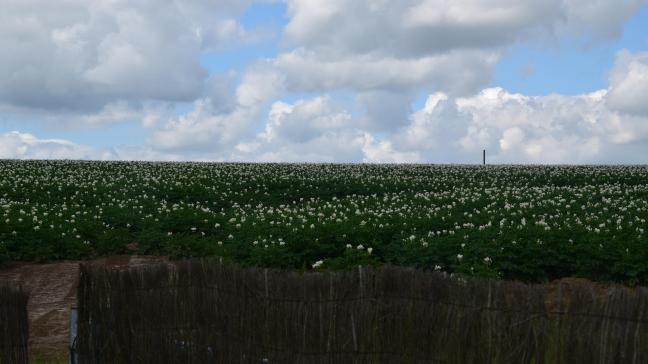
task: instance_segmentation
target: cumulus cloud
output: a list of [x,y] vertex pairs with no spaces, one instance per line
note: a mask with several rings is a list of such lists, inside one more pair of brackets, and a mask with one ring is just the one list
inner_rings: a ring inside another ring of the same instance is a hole
[[249,1],[213,0],[170,1],[157,2],[145,0],[128,1],[124,0],[106,1],[65,0],[54,3],[46,0],[5,0],[0,15],[0,48],[3,54],[0,58],[0,103],[17,107],[53,110],[97,110],[109,103],[124,100],[191,101],[201,96],[207,73],[199,63],[200,51],[215,46],[228,37],[241,35],[233,19],[248,5]]
[[[331,131],[320,134],[305,142],[266,143],[260,142],[239,145],[237,149],[240,153],[232,155],[229,159],[266,162],[299,162],[354,163],[360,162],[369,163],[406,163],[421,162],[418,152],[396,150],[389,140],[378,140],[371,134],[358,129],[341,129],[335,131]],[[253,148],[247,150],[252,144]]]
[[69,141],[58,139],[39,139],[31,134],[14,131],[6,133],[0,135],[0,158],[13,159],[86,159],[99,157],[92,148],[76,144]]
[[411,94],[382,90],[375,90],[358,93],[357,100],[359,104],[365,112],[365,116],[361,121],[361,125],[372,131],[385,132],[390,132],[406,123],[407,117],[411,111]]
[[612,108],[628,113],[648,116],[648,52],[643,52],[633,53],[624,50],[618,54],[615,65],[610,73],[610,86],[609,103]]
[[329,132],[321,134],[305,142],[300,143],[296,142],[272,143],[258,143],[252,153],[238,154],[233,158],[243,160],[250,160],[264,162],[315,162],[338,163],[357,162],[362,160],[364,156],[362,149],[364,142],[363,134],[356,130],[339,130],[334,132]]
[[308,100],[301,100],[292,105],[287,103],[281,102],[274,103],[271,108],[263,137],[266,141],[285,140],[296,142],[306,142],[326,132],[351,127],[353,121],[351,116],[348,112],[341,110],[337,110],[331,103],[328,97],[323,96]]
[[610,133],[611,138],[618,135],[618,131],[611,127],[610,122],[611,115],[604,107],[604,92],[597,92],[585,95],[571,96],[554,95],[535,97],[509,93],[499,88],[485,90],[476,96],[456,100],[458,112],[467,114],[470,120],[465,134],[460,140],[461,148],[468,151],[477,151],[483,148],[490,150],[496,160],[511,162],[543,162],[547,163],[570,162],[581,162],[590,160],[598,155],[600,139],[605,133]]
[[592,3],[581,0],[503,0],[497,1],[463,0],[459,1],[431,0],[378,1],[374,0],[345,1],[341,0],[287,0],[289,21],[285,29],[286,38],[297,46],[296,50],[278,57],[276,62],[296,87],[309,90],[348,87],[359,90],[374,89],[409,89],[422,86],[436,90],[467,95],[475,92],[487,82],[500,52],[515,41],[567,31],[577,34],[609,37],[618,35],[624,23],[646,0],[624,0],[619,3],[600,0]]
[[[13,132],[0,137],[0,157],[11,158],[135,159],[142,160],[224,160],[288,162],[451,163],[478,163],[483,149],[488,150],[488,161],[494,163],[641,163],[648,152],[648,117],[627,114],[608,108],[609,93],[605,90],[574,96],[559,95],[533,96],[511,93],[501,88],[488,88],[470,97],[452,97],[440,92],[430,95],[422,108],[411,113],[407,123],[392,133],[375,133],[363,127],[359,120],[328,97],[319,96],[290,103],[276,101],[270,108],[265,129],[255,135],[231,137],[228,141],[220,140],[229,130],[224,120],[234,121],[235,111],[217,122],[210,116],[197,123],[206,123],[205,129],[176,127],[180,136],[168,130],[158,135],[157,144],[141,147],[117,147],[107,151],[96,150],[63,140],[42,140],[28,134]],[[201,105],[191,113],[200,113]],[[225,134],[214,134],[212,130],[219,130]],[[191,142],[202,147],[193,148]],[[189,122],[178,119],[175,123]]]
[[612,37],[621,35],[623,23],[644,4],[646,0],[622,0],[618,1],[596,0],[529,0],[525,1],[509,0],[490,1],[476,0],[409,0],[397,1],[375,0],[360,0],[351,2],[342,0],[287,0],[289,20],[285,33],[291,41],[318,51],[318,53],[339,56],[362,54],[377,54],[385,56],[399,55],[404,58],[411,58],[458,49],[506,46],[523,37],[533,36],[539,33],[553,33],[559,31],[569,31],[575,33],[587,33],[593,36]]
[[137,160],[160,161],[203,160],[217,160],[213,156],[166,153],[143,146],[126,146],[120,145],[109,148],[97,148],[87,145],[79,144],[63,139],[44,139],[30,133],[12,131],[0,135],[0,158],[5,159],[59,159],[82,160]]
[[[498,87],[484,89],[470,96],[456,96],[443,92],[431,93],[422,109],[411,112],[403,110],[393,115],[380,109],[380,103],[391,96],[387,91],[371,91],[358,97],[358,102],[375,115],[354,116],[340,108],[329,97],[316,97],[291,104],[280,102],[272,105],[265,132],[258,138],[238,145],[238,158],[247,159],[298,161],[340,161],[468,163],[479,161],[482,149],[488,149],[488,161],[500,163],[592,163],[613,162],[636,163],[645,162],[640,156],[648,153],[648,116],[645,109],[645,83],[646,53],[619,52],[616,63],[611,73],[609,88],[579,95],[552,94],[543,96],[532,96],[510,92]],[[381,112],[389,119],[405,113],[405,120],[393,123],[394,128],[377,129],[370,123],[364,122],[363,118],[381,119]],[[384,101],[388,110],[398,109],[397,99],[394,106]]]
[[399,151],[394,148],[391,141],[384,140],[378,141],[369,134],[364,134],[364,144],[362,150],[364,154],[362,162],[373,163],[415,163],[423,161],[418,152],[409,152]]
[[[487,148],[489,161],[500,163],[579,163],[606,162],[642,162],[640,155],[648,152],[648,115],[644,114],[642,99],[648,93],[640,91],[645,84],[637,73],[643,70],[645,54],[621,52],[611,75],[609,88],[579,95],[558,95],[532,96],[510,92],[498,87],[484,89],[470,96],[457,96],[443,92],[430,93],[422,109],[410,111],[407,97],[398,98],[402,94],[378,90],[359,93],[356,101],[369,112],[355,115],[336,104],[335,100],[327,96],[317,96],[292,102],[273,102],[267,115],[261,115],[259,105],[277,95],[271,90],[278,90],[285,86],[285,79],[267,69],[249,78],[245,86],[239,86],[237,104],[233,112],[215,116],[196,117],[191,120],[179,120],[164,134],[175,140],[184,135],[186,139],[179,145],[165,140],[154,145],[171,145],[182,150],[183,146],[202,145],[209,142],[219,146],[227,145],[231,148],[211,148],[212,156],[227,160],[353,162],[398,162],[473,163],[480,160],[481,150]],[[256,136],[244,132],[253,118],[249,115],[236,120],[237,113],[252,109],[255,117],[265,120],[265,128]],[[247,127],[236,130],[237,122]]]
[[[617,36],[621,32],[623,23],[645,0],[596,1],[572,0],[485,1],[409,0],[400,1],[368,0],[287,0],[288,22],[284,32],[287,42],[296,47],[273,60],[275,66],[287,76],[289,89],[319,91],[335,88],[350,88],[361,91],[387,90],[391,92],[425,88],[453,94],[469,95],[479,90],[489,79],[500,52],[515,41],[537,33],[551,33],[559,29],[605,37]],[[192,102],[204,96],[207,72],[199,63],[201,52],[256,37],[254,32],[244,28],[236,18],[249,6],[251,0],[199,0],[154,2],[147,0],[101,0],[97,1],[71,0],[54,3],[44,0],[5,0],[0,18],[0,104],[31,109],[97,111],[108,104],[121,101],[145,101]]]
[[245,74],[242,81],[235,89],[235,99],[229,100],[224,106],[220,98],[212,96],[204,97],[195,101],[191,111],[168,121],[161,128],[154,131],[148,143],[149,147],[167,152],[192,150],[217,151],[235,144],[241,139],[252,133],[251,129],[258,120],[264,107],[273,98],[278,96],[284,87],[284,79],[282,74],[261,65]]
[[617,0],[613,1],[605,0],[564,0],[563,5],[564,13],[561,28],[572,33],[581,33],[590,34],[593,38],[606,39],[618,37],[623,33],[623,25],[627,19],[631,17],[641,6],[647,4],[647,0]]
[[404,59],[393,57],[377,57],[370,55],[354,56],[343,58],[326,60],[313,51],[301,48],[281,55],[273,62],[275,66],[286,75],[288,88],[298,91],[316,91],[345,88],[361,91],[386,90],[405,92],[433,86],[454,93],[467,93],[488,82],[493,69],[498,59],[498,54],[490,51],[461,50],[418,58]]
[[395,150],[390,140],[379,140],[369,132],[359,127],[358,120],[354,119],[350,113],[340,108],[327,95],[309,99],[299,100],[293,103],[277,102],[272,105],[265,130],[251,141],[241,143],[236,146],[237,153],[233,157],[234,159],[266,161],[313,162],[411,162],[419,160],[417,152],[402,152]]
[[36,109],[28,109],[6,105],[0,106],[0,115],[5,115],[18,122],[29,122],[38,125],[43,125],[47,124],[65,128],[91,127],[98,128],[104,127],[108,124],[121,123],[138,123],[144,128],[150,129],[173,113],[175,104],[167,102],[147,101],[141,102],[120,100],[107,103],[97,110],[80,111],[76,110],[64,110],[56,111]]
[[428,96],[424,106],[420,109],[409,115],[409,123],[397,130],[392,139],[397,148],[405,150],[420,152],[424,161],[442,163],[450,161],[455,162],[468,162],[473,160],[472,151],[464,151],[460,144],[460,140],[465,134],[470,122],[470,116],[460,112],[456,106],[455,99],[442,92],[438,92]]
[[561,14],[561,5],[559,0],[538,0],[522,1],[508,0],[493,2],[473,0],[450,2],[443,0],[421,0],[387,1],[361,0],[351,2],[340,0],[288,0],[290,21],[285,30],[289,39],[323,53],[338,56],[364,54],[376,54],[382,56],[399,56],[405,58],[414,58],[461,48],[490,48],[508,44],[516,39],[522,32],[539,27],[550,27]]
[[285,52],[274,59],[273,65],[286,75],[287,90],[317,92],[340,89],[349,89],[359,93],[360,106],[364,108],[366,118],[361,119],[371,131],[390,131],[401,126],[408,116],[407,102],[417,91],[442,92],[452,97],[472,96],[490,82],[495,66],[506,48],[518,41],[560,38],[562,35],[583,36],[595,39],[609,39],[620,35],[625,21],[644,4],[646,0],[623,0],[616,2],[597,0],[592,2],[581,0],[505,0],[493,1],[471,0],[450,1],[444,0],[412,0],[396,1],[374,0],[287,0],[289,21],[284,30],[286,42],[296,48]]
[[321,96],[310,99],[300,100],[293,103],[279,102],[273,103],[268,114],[265,129],[251,141],[239,143],[236,147],[238,154],[236,158],[246,160],[273,161],[314,162],[331,162],[338,161],[349,162],[361,160],[363,156],[364,135],[362,131],[357,128],[351,114],[335,105],[329,97]]
[[[154,2],[149,0],[66,0],[55,4],[44,0],[5,0],[0,15],[0,112],[22,119],[38,119],[54,123],[94,125],[137,120],[150,133],[146,145],[99,150],[59,139],[42,139],[26,133],[13,132],[0,136],[0,157],[25,158],[163,159],[358,162],[474,162],[483,148],[489,150],[489,160],[499,162],[541,162],[572,163],[608,160],[631,160],[623,151],[643,152],[648,138],[648,53],[620,52],[610,73],[608,89],[575,96],[555,95],[533,96],[511,93],[501,88],[486,88],[504,50],[515,42],[567,34],[599,40],[619,37],[624,23],[647,0],[530,0],[526,1],[436,0],[286,0],[288,10],[282,52],[273,58],[258,60],[242,73],[209,74],[200,64],[201,53],[257,38],[259,34],[244,28],[237,19],[252,0],[202,0]],[[357,109],[345,110],[326,94],[332,90],[343,90],[354,96]],[[311,92],[316,96],[292,102],[278,101],[283,94]],[[411,110],[411,99],[422,92],[430,95],[421,110]]]
[[626,146],[636,144],[648,138],[648,119],[625,116],[607,107],[606,100],[608,94],[606,90],[575,96],[556,95],[533,96],[511,93],[501,88],[488,88],[470,97],[452,97],[441,92],[430,95],[422,108],[410,114],[407,122],[393,133],[376,133],[369,130],[355,117],[337,106],[329,97],[316,97],[291,103],[279,102],[272,105],[265,130],[256,137],[237,144],[235,153],[224,157],[241,160],[278,161],[362,162],[395,162],[474,163],[480,161],[481,149],[487,149],[489,161],[500,163],[585,163],[601,161],[634,161],[633,156],[625,156],[621,154]]
[[473,96],[453,99],[442,93],[431,95],[423,109],[412,114],[410,123],[394,136],[395,146],[400,149],[418,151],[428,161],[477,161],[481,149],[487,149],[491,161],[501,163],[583,163],[601,161],[633,161],[635,156],[623,156],[622,151],[625,146],[645,141],[648,136],[648,118],[625,116],[607,107],[606,101],[608,94],[606,89],[582,95],[570,96],[561,95],[531,96],[511,93],[501,88],[488,88]]

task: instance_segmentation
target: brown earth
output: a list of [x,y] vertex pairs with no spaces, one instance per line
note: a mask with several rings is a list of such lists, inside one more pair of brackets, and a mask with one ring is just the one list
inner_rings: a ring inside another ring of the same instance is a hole
[[[10,282],[14,284],[19,284],[29,293],[28,312],[30,325],[29,330],[29,340],[30,358],[63,359],[67,358],[68,352],[69,318],[70,307],[76,304],[79,265],[83,261],[64,261],[53,263],[44,264],[22,263],[12,263],[7,267],[0,269],[0,282]],[[108,267],[123,268],[153,264],[168,260],[163,257],[141,256],[112,256],[94,259],[92,263]]]

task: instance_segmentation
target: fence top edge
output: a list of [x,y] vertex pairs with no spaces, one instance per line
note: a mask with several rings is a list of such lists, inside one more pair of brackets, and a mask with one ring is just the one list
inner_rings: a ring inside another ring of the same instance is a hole
[[231,271],[236,270],[245,274],[256,275],[285,275],[289,277],[320,277],[325,276],[339,279],[354,278],[361,274],[368,278],[393,273],[400,275],[410,275],[416,278],[432,277],[438,279],[469,286],[492,285],[500,289],[507,289],[538,290],[550,295],[565,289],[572,291],[582,292],[589,291],[598,295],[604,295],[612,292],[623,295],[648,295],[648,287],[639,286],[635,287],[630,287],[617,284],[609,284],[591,281],[579,278],[566,278],[544,283],[531,283],[480,277],[471,277],[448,273],[387,264],[379,266],[360,266],[346,270],[324,271],[311,271],[285,270],[272,268],[254,267],[223,261],[217,257],[195,258],[173,261],[158,261],[132,266],[104,266],[95,262],[85,262],[80,264],[80,274],[94,273],[125,276],[147,272],[180,272],[186,270],[190,271],[200,266],[205,270],[222,269]]

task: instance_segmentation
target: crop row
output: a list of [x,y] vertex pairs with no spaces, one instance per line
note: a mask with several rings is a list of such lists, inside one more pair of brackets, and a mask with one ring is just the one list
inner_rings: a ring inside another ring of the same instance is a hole
[[262,164],[174,163],[57,161],[24,161],[0,160],[0,260],[42,261],[127,253],[168,255],[178,257],[217,255],[242,264],[290,269],[341,269],[360,264],[394,264],[473,275],[541,282],[570,275],[633,284],[648,282],[648,239],[646,234],[648,214],[648,166],[515,166]]

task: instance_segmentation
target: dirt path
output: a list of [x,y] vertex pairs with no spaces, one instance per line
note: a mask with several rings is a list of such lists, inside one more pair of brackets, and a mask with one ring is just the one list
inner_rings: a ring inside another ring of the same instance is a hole
[[[30,324],[30,336],[29,341],[31,358],[67,358],[67,353],[69,322],[69,311],[71,306],[76,303],[79,265],[81,261],[65,261],[46,264],[16,263],[0,270],[0,282],[5,281],[21,284],[25,290],[29,292],[28,312]],[[117,268],[138,266],[156,263],[167,259],[162,257],[140,256],[114,256],[95,259],[92,263]]]

